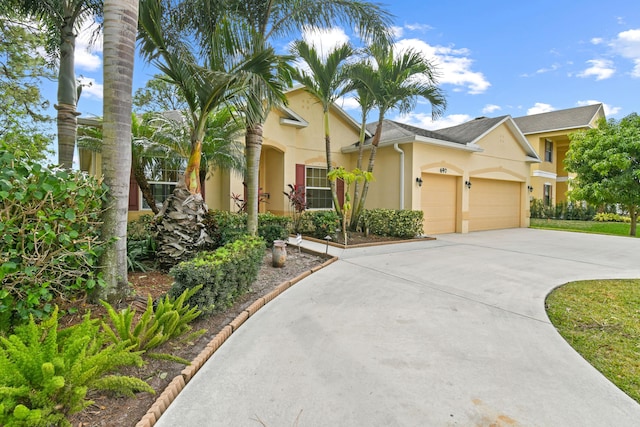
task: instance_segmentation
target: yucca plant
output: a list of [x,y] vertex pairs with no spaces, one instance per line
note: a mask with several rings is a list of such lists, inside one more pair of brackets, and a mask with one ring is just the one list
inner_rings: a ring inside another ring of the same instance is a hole
[[[114,343],[123,342],[133,346],[136,350],[147,351],[156,348],[171,339],[183,336],[193,329],[189,324],[201,314],[200,310],[184,303],[197,292],[202,286],[198,286],[186,290],[178,297],[174,299],[168,295],[159,301],[155,307],[152,297],[148,297],[146,310],[134,325],[135,311],[130,306],[118,312],[107,301],[100,301],[106,309],[111,322],[111,326],[104,322],[102,324],[104,331]],[[148,357],[152,357],[176,360],[182,363],[189,364],[186,360],[165,354],[147,353]],[[190,339],[203,334],[205,330],[200,330],[189,335]]]

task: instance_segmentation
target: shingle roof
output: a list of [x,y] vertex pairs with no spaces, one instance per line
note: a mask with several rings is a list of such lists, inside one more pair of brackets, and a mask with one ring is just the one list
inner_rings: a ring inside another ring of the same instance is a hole
[[602,103],[592,105],[549,112],[513,118],[523,134],[528,134],[567,129],[572,129],[588,127],[594,118],[599,114],[604,115]]
[[[447,128],[435,130],[429,130],[398,122],[390,120],[384,120],[380,142],[396,140],[401,138],[419,136],[432,139],[462,144],[467,144],[472,142],[492,128],[497,124],[505,119],[507,116],[492,118],[479,118],[462,124]],[[373,134],[376,128],[376,123],[371,123],[367,125],[367,129]],[[369,139],[365,143],[370,143]]]

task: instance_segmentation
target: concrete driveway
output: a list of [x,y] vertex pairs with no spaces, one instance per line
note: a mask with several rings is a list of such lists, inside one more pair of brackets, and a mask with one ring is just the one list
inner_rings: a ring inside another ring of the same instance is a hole
[[544,297],[556,286],[579,279],[640,277],[640,239],[525,229],[438,236],[437,240],[334,252],[341,260],[301,281],[250,318],[207,362],[160,419],[156,426],[487,426],[640,426],[640,406],[619,390],[578,355],[555,331],[544,311]]

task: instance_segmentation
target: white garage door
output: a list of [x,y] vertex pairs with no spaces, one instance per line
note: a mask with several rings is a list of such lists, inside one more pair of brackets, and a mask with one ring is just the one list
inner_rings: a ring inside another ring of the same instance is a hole
[[470,192],[469,217],[469,231],[476,231],[520,227],[520,213],[521,199],[520,194],[521,184],[518,182],[481,179],[471,179],[472,187],[468,191]]
[[423,181],[421,195],[421,208],[424,213],[424,233],[428,235],[434,234],[451,233],[456,232],[456,214],[457,210],[456,177],[452,176],[433,174],[422,174]]

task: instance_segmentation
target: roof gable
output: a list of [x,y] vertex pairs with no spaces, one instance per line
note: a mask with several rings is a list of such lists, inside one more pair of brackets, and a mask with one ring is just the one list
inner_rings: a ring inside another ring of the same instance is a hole
[[524,135],[529,134],[591,127],[591,123],[596,119],[604,116],[603,104],[597,104],[531,115],[514,118],[515,122]]

